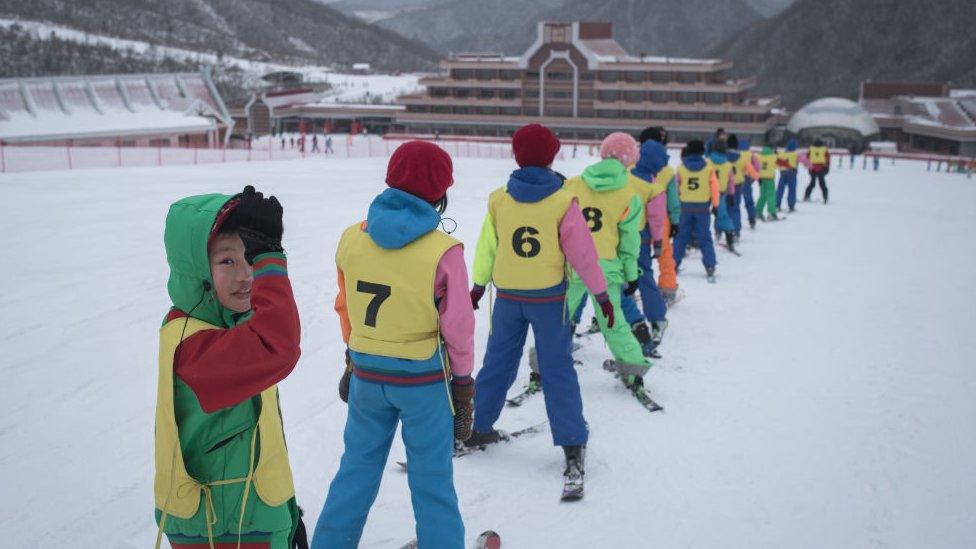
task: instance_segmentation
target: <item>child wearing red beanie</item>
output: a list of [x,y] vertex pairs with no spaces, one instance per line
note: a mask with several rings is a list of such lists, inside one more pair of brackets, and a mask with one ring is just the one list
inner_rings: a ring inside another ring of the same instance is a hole
[[[550,130],[536,123],[517,130],[512,141],[513,153],[520,168],[512,173],[507,185],[490,194],[488,208],[477,247],[473,272],[472,301],[476,308],[488,282],[493,283],[498,290],[491,321],[491,329],[483,365],[476,378],[475,425],[468,445],[483,445],[499,441],[503,436],[492,427],[500,415],[508,391],[515,379],[528,329],[531,324],[535,340],[538,364],[554,444],[563,447],[566,458],[565,478],[569,485],[582,486],[583,452],[588,436],[578,381],[571,354],[571,331],[564,318],[567,285],[565,263],[572,265],[600,306],[610,325],[614,323],[613,311],[593,240],[574,196],[563,188],[563,178],[549,168],[561,146]],[[570,491],[568,498],[581,497],[581,491]]]
[[415,141],[402,144],[390,158],[386,181],[389,187],[370,204],[366,221],[352,225],[342,235],[336,255],[339,291],[335,304],[347,347],[347,367],[338,391],[349,407],[344,437],[345,451],[314,532],[312,547],[356,547],[379,486],[397,423],[403,421],[402,435],[410,464],[408,472],[419,546],[464,548],[464,529],[453,484],[452,454],[455,441],[470,437],[474,385],[472,380],[474,319],[461,243],[437,229],[446,205],[446,190],[453,184],[451,159],[442,149],[430,143]]

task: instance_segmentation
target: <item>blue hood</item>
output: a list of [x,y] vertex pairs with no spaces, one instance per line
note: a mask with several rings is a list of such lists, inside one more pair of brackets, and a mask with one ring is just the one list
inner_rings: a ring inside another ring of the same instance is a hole
[[796,150],[797,146],[797,143],[795,139],[790,139],[787,144],[786,146],[786,150],[788,151],[792,151]]
[[641,145],[639,158],[635,168],[630,172],[635,176],[647,181],[651,181],[662,168],[668,164],[669,156],[665,147],[660,143],[654,140],[650,140]]
[[547,168],[529,166],[513,171],[507,185],[507,191],[516,201],[524,203],[532,203],[537,202],[549,196],[561,188],[564,180],[555,172]]
[[750,141],[747,139],[743,138],[739,140],[739,149],[740,151],[744,151],[749,150],[750,146]]
[[709,156],[712,162],[716,164],[723,164],[728,162],[728,157],[726,153],[716,152],[717,151],[712,151]]
[[430,204],[420,198],[398,189],[388,188],[373,200],[368,211],[366,231],[375,243],[384,249],[399,249],[435,229],[440,222],[440,216]]
[[707,164],[703,156],[701,155],[690,155],[682,159],[683,165],[688,169],[692,171],[697,171],[703,169]]

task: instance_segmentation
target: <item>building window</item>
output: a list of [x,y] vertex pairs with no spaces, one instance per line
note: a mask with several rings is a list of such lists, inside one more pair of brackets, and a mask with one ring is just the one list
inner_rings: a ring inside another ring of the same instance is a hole
[[725,95],[721,93],[704,93],[703,96],[704,103],[709,104],[721,104],[725,102]]
[[579,108],[578,111],[578,117],[585,118],[592,118],[594,115],[594,111],[591,109],[583,108]]
[[708,121],[724,121],[726,116],[722,113],[702,113],[702,119]]
[[656,120],[670,120],[671,116],[669,112],[663,111],[647,111],[646,114],[648,118]]
[[556,107],[552,107],[545,110],[546,116],[559,117],[572,117],[572,110],[569,108]]
[[476,69],[475,72],[475,78],[478,80],[490,80],[495,78],[496,71],[489,69]]
[[619,79],[619,73],[616,71],[599,71],[599,80],[602,82],[617,82]]
[[459,80],[466,80],[472,78],[473,74],[473,71],[469,69],[451,69],[451,78]]
[[495,91],[492,89],[479,89],[478,94],[479,99],[493,99],[495,96]]
[[644,101],[644,92],[638,91],[624,91],[624,97],[627,102],[640,102]]
[[539,78],[539,72],[537,71],[527,71],[525,74],[526,78],[530,80],[538,80]]
[[645,118],[645,112],[638,110],[624,110],[623,113],[625,118],[636,119],[641,119]]
[[579,98],[582,99],[586,99],[591,100],[594,98],[594,94],[593,90],[581,90],[579,93]]
[[538,98],[539,96],[539,90],[537,89],[526,89],[525,92],[525,97],[532,98]]
[[752,122],[752,115],[744,113],[733,113],[729,115],[729,119],[734,122]]
[[672,96],[671,92],[653,91],[651,94],[651,101],[658,103],[667,103],[672,101]]
[[675,113],[675,118],[678,120],[700,120],[700,114],[696,112],[679,111]]
[[698,94],[693,92],[681,92],[677,93],[677,103],[686,104],[692,104],[696,102],[698,98]]
[[454,97],[459,98],[467,98],[471,96],[471,90],[466,88],[454,88]]
[[507,89],[503,89],[499,91],[499,96],[501,99],[512,100],[518,98],[517,90]]
[[406,105],[406,111],[409,112],[420,113],[424,113],[428,112],[428,107],[425,105]]
[[448,97],[450,94],[450,88],[434,87],[428,89],[431,97],[439,98]]
[[572,92],[569,90],[546,90],[546,98],[563,99],[567,99],[572,97]]
[[155,139],[149,139],[148,143],[150,147],[168,147],[172,144],[169,138],[157,138]]
[[455,106],[454,109],[454,114],[463,114],[461,115],[471,114],[471,108],[467,106]]
[[499,109],[499,114],[509,116],[519,116],[521,113],[521,109],[517,107],[503,107]]
[[451,106],[441,105],[434,105],[430,107],[432,113],[443,114],[451,114],[452,110]]
[[568,81],[573,79],[573,73],[554,71],[546,71],[546,78],[550,80]]
[[580,78],[581,81],[590,82],[594,80],[594,73],[590,71],[585,71],[581,73]]
[[599,118],[605,118],[614,119],[619,118],[619,111],[615,110],[603,110],[601,109],[596,111],[596,116]]
[[611,90],[602,90],[597,92],[598,101],[611,102],[619,100],[619,92]]
[[506,81],[517,80],[519,77],[519,70],[499,70],[499,78]]
[[644,82],[645,78],[645,72],[629,71],[624,73],[625,77],[625,81],[629,83],[640,83]]
[[483,115],[497,115],[498,111],[497,107],[476,107],[476,114]]
[[650,75],[651,81],[655,83],[667,83],[672,82],[671,73],[667,72],[651,72]]
[[698,73],[692,72],[677,72],[677,82],[684,84],[689,84],[698,83],[700,79]]

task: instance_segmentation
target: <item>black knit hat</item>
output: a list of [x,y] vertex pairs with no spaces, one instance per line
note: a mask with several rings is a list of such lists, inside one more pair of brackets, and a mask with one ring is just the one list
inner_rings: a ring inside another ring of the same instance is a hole
[[705,151],[705,147],[703,142],[699,139],[695,139],[690,141],[689,141],[686,147],[688,155],[703,155]]
[[739,146],[739,141],[736,134],[728,134],[726,140],[729,150],[738,150]]
[[639,139],[639,143],[642,144],[650,140],[657,141],[663,145],[667,145],[668,139],[667,131],[662,126],[652,126],[644,129],[641,133]]

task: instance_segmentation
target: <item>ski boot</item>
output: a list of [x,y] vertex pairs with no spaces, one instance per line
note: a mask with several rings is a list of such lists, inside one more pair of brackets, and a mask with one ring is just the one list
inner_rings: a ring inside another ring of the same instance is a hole
[[790,213],[794,213],[795,212],[795,208],[794,207],[790,207],[789,210]]
[[735,242],[739,242],[741,238],[741,234],[740,231],[735,231],[734,234],[734,240]]
[[656,351],[657,348],[663,339],[663,336],[668,326],[668,320],[651,321],[651,340]]
[[492,429],[491,431],[487,432],[472,431],[471,435],[467,440],[463,442],[464,446],[469,448],[478,447],[484,447],[490,444],[494,444],[506,439],[505,437],[501,432],[496,429]]
[[775,213],[774,213],[770,216],[769,220],[772,221],[778,221],[782,219]]
[[733,232],[729,231],[725,232],[725,236],[726,244],[730,252],[737,253],[735,249],[735,237]]
[[564,471],[564,485],[561,499],[564,501],[573,501],[582,499],[584,492],[584,474],[585,446],[574,445],[576,446],[563,446],[566,464]]
[[811,200],[810,196],[808,195],[806,196],[804,196],[803,201],[806,202],[810,202]]
[[533,393],[538,391],[542,389],[541,380],[541,376],[538,372],[532,371],[529,375],[529,382],[526,389],[531,389]]
[[654,350],[655,345],[653,344],[652,337],[647,325],[644,321],[637,321],[632,326],[632,333],[640,345],[644,356],[654,358],[655,351]]
[[749,219],[749,223],[750,229],[755,229],[756,225],[756,217],[755,219],[754,217]]
[[715,273],[715,269],[716,268],[712,267],[711,268],[707,268],[706,271],[707,279],[709,283],[715,283],[716,281]]
[[595,316],[592,316],[591,323],[588,329],[587,328],[586,334],[595,334],[600,332],[600,328]]

